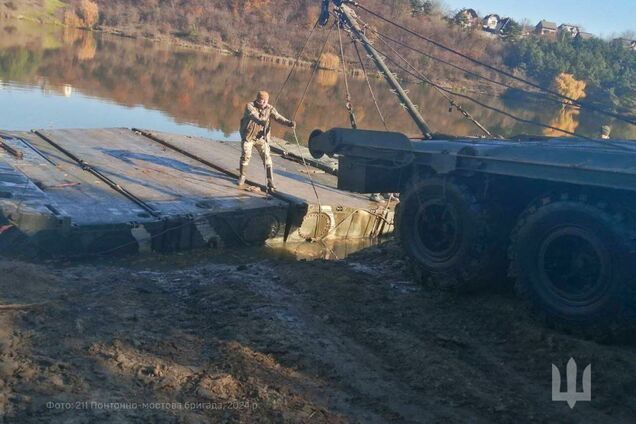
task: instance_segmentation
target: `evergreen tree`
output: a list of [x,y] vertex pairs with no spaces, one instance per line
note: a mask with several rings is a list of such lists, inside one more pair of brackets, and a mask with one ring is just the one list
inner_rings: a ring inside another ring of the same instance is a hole
[[410,0],[412,11],[413,16],[420,15],[428,15],[432,14],[434,10],[434,6],[433,1],[429,0]]
[[609,42],[598,39],[584,40],[567,37],[560,37],[556,42],[536,37],[529,37],[509,44],[505,59],[505,63],[512,68],[519,69],[536,78],[547,86],[561,73],[573,74],[576,79],[584,81],[588,84],[590,94],[588,98],[610,105],[633,109],[636,102],[636,55],[633,51],[624,48],[617,43]]

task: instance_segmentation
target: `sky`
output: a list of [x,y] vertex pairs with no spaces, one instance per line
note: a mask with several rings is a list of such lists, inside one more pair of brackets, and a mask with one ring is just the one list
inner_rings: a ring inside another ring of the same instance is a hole
[[562,23],[579,24],[583,26],[586,31],[605,38],[613,36],[617,36],[626,31],[636,31],[636,0],[528,0],[524,1],[516,0],[441,0],[452,10],[457,10],[463,8],[475,8],[483,16],[492,13],[511,17],[519,21],[527,17],[535,26],[542,18],[554,22],[558,25]]

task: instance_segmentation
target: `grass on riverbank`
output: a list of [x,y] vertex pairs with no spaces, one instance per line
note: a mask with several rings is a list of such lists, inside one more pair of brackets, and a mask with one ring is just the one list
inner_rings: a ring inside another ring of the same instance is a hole
[[46,23],[61,24],[62,11],[69,5],[60,0],[21,0],[19,1],[13,1],[5,2],[3,10],[0,8],[0,15],[5,14],[6,16]]

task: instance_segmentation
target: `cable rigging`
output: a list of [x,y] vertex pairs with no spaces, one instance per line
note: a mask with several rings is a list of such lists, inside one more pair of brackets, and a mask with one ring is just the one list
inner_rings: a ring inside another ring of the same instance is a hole
[[350,34],[355,51],[368,88],[376,109],[383,125],[386,131],[390,130],[389,129],[383,114],[381,110],[370,82],[369,77],[360,52],[357,43],[360,41],[355,39],[351,33]]
[[349,87],[348,80],[346,65],[346,61],[343,44],[342,42],[341,29],[342,24],[341,20],[337,20],[338,36],[339,45],[343,76],[346,93],[346,102],[345,106],[348,112],[351,127],[354,129],[357,129],[357,121],[353,109],[351,96]]
[[[493,135],[460,105],[452,99],[449,95],[463,98],[489,110],[496,112],[522,123],[536,126],[557,131],[564,134],[589,140],[595,140],[586,136],[549,125],[537,121],[525,119],[484,103],[467,95],[455,92],[435,83],[400,54],[384,39],[384,35],[376,31],[371,30],[377,35],[380,42],[393,52],[396,56],[406,64],[409,68],[406,68],[385,53],[376,48],[375,50],[389,60],[396,66],[403,71],[414,78],[431,86],[435,89],[454,107],[462,113],[464,117],[468,119],[481,129],[487,136],[493,137]],[[369,25],[358,18],[365,29],[370,29]]]
[[420,76],[417,78],[430,85],[450,103],[452,109],[454,106],[464,117],[470,121],[489,137],[495,137],[502,138],[498,136],[495,136],[458,103],[448,95],[446,91],[441,89],[441,87],[416,68],[405,58],[401,55],[381,37],[378,39],[386,46],[400,59],[409,67]]
[[284,89],[288,83],[298,64],[315,31],[319,24],[320,20],[317,20],[311,30],[309,34],[301,48],[296,56],[293,64],[285,80],[281,86],[272,104],[275,107]]
[[564,134],[589,140],[596,141],[595,139],[573,132],[532,120],[528,120],[517,116],[498,108],[486,104],[474,98],[464,94],[452,91],[437,84],[424,80],[418,75],[403,66],[389,56],[386,56],[389,61],[404,72],[421,81],[436,87],[447,93],[470,101],[478,105],[487,109],[501,114],[521,123],[537,126],[553,130],[558,131]]
[[[450,62],[429,53],[400,41],[384,33],[380,32],[369,25],[365,24],[365,28],[380,37],[382,37],[402,47],[412,51],[432,60],[443,64],[458,70],[465,74],[485,81],[508,89],[517,90],[527,95],[536,95],[538,92],[531,92],[504,82],[496,80]],[[546,96],[545,98],[566,106],[569,104],[552,96]]]
[[636,118],[629,116],[609,111],[586,102],[581,102],[578,100],[542,86],[538,84],[520,77],[474,58],[455,49],[449,47],[432,39],[390,20],[358,3],[353,1],[349,3],[363,10],[381,20],[437,47],[461,57],[473,63],[491,70],[512,79],[535,88],[543,92],[560,98],[575,106],[595,111],[631,124],[636,126]]
[[[296,128],[293,128],[293,134],[298,150],[299,155],[301,158],[306,171],[317,201],[319,212],[322,208],[319,195],[314,181],[311,175],[311,172],[302,152],[300,143],[297,135]],[[292,116],[292,121],[295,121],[297,115],[305,99],[309,89],[314,79],[318,69],[318,62],[313,67],[312,72],[297,106]],[[322,55],[328,43],[331,34],[336,24],[335,24],[328,30],[318,55],[318,60]],[[316,221],[316,232],[318,223]]]

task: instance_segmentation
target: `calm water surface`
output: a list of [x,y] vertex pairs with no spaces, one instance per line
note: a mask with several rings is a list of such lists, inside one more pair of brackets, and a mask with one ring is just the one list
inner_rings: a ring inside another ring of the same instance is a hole
[[[26,130],[41,128],[139,127],[226,140],[238,140],[237,130],[244,104],[253,98],[255,91],[264,89],[276,94],[290,68],[208,52],[188,50],[142,41],[10,21],[0,22],[0,130]],[[304,143],[311,130],[350,125],[344,106],[345,93],[342,78],[334,72],[319,71],[307,99],[298,112],[299,134]],[[598,128],[607,121],[592,114],[564,114],[556,105],[527,100],[506,100],[490,96],[481,96],[480,100],[526,119],[534,119],[590,135],[597,135]],[[424,86],[409,86],[410,93],[435,131],[458,135],[480,135],[479,131],[457,112],[449,113],[447,102]],[[384,83],[378,79],[373,85],[390,129],[417,135],[417,129]],[[543,129],[525,125],[467,102],[465,107],[496,134],[543,134]],[[383,129],[363,79],[353,78],[350,82],[355,111],[361,128]],[[278,105],[279,111],[289,116],[295,110],[310,73],[300,69],[293,76]],[[613,136],[617,137],[636,138],[636,129],[615,124]],[[277,126],[274,134],[290,139],[292,135],[287,129]]]

